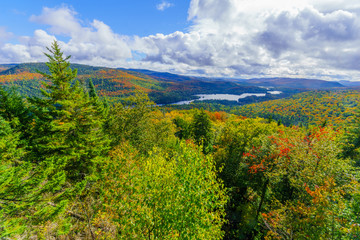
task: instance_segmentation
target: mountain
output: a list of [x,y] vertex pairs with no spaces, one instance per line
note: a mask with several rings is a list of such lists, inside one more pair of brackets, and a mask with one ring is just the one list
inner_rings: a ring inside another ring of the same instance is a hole
[[247,117],[257,117],[270,118],[278,120],[287,125],[298,125],[302,124],[307,125],[322,125],[326,120],[327,124],[334,125],[348,124],[354,121],[360,100],[360,90],[348,89],[350,90],[318,91],[309,91],[297,94],[285,99],[274,100],[270,101],[250,104],[238,107],[234,107],[231,109],[231,113]]
[[315,79],[295,78],[259,78],[255,79],[251,79],[244,81],[246,84],[258,86],[269,87],[293,88],[304,89],[321,89],[336,88],[345,87],[341,83],[332,81],[319,80]]
[[347,87],[359,87],[360,85],[360,81],[348,81],[343,80],[339,81],[341,84]]
[[[190,76],[186,76],[175,74],[170,73],[166,72],[159,72],[143,69],[127,69],[130,71],[136,72],[140,73],[145,74],[161,81],[172,81],[170,82],[177,81],[187,81],[200,80],[204,80],[205,78],[194,77]],[[122,69],[120,70],[124,70],[126,69]]]
[[[0,75],[9,75],[16,74],[22,72],[36,73],[39,71],[47,73],[49,73],[48,68],[45,63],[23,63],[21,64],[13,64],[7,65],[10,67],[8,67],[2,71],[0,69]],[[81,75],[86,74],[90,74],[94,72],[103,69],[107,69],[103,67],[96,67],[87,65],[77,64],[71,64],[72,69],[76,68],[78,70],[78,74]],[[1,64],[0,67],[2,66]]]
[[337,88],[349,86],[360,86],[360,82],[356,83],[357,82],[351,82],[344,84],[338,82],[314,79],[298,78],[261,78],[247,79],[225,78],[210,78],[200,77],[186,76],[164,72],[158,72],[149,70],[141,69],[129,69],[129,70],[142,73],[152,77],[161,81],[197,81],[220,82],[235,82],[243,86],[249,86],[268,87],[281,88],[290,89],[288,88],[297,89],[304,89],[309,90],[320,89]]
[[[166,73],[161,73],[144,70],[114,69],[115,68],[96,67],[77,64],[72,64],[71,68],[77,68],[78,72],[78,79],[86,84],[90,77],[98,91],[100,96],[107,96],[112,100],[117,101],[127,96],[136,90],[145,91],[154,102],[163,104],[177,102],[177,101],[195,99],[195,94],[212,94],[217,93],[240,94],[248,92],[257,93],[266,93],[265,89],[256,86],[242,85],[238,83],[225,81],[215,81],[204,78],[190,77]],[[42,81],[44,80],[37,70],[48,73],[47,66],[43,63],[23,63],[7,68],[0,72],[0,84],[13,85],[17,86],[22,94],[29,96],[38,95],[40,91]]]
[[[241,79],[211,78],[188,76],[142,69],[132,69],[97,67],[72,63],[70,67],[78,69],[78,79],[86,84],[91,78],[98,91],[100,96],[107,96],[110,100],[117,101],[122,99],[136,90],[145,91],[153,101],[160,104],[165,104],[194,99],[196,94],[231,94],[254,93],[267,93],[268,89],[275,90],[279,90],[284,93],[274,97],[277,98],[283,98],[301,92],[316,89],[333,89],[345,87],[341,83],[312,79],[278,78],[251,79],[247,80]],[[21,64],[12,64],[0,65],[0,84],[15,85],[23,95],[31,96],[39,94],[43,79],[37,70],[48,73],[48,69],[45,63],[23,63]]]
[[16,66],[18,64],[0,64],[0,72],[4,71],[8,69]]

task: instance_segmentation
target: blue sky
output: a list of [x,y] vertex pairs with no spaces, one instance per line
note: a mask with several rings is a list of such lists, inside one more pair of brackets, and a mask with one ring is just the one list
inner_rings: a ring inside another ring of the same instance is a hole
[[45,61],[43,53],[54,39],[58,40],[65,53],[72,56],[71,62],[100,66],[134,68],[142,68],[191,75],[249,78],[254,77],[303,77],[336,80],[360,80],[360,2],[349,0],[189,0],[113,0],[92,1],[78,0],[69,1],[41,0],[12,0],[0,2],[0,63],[12,63]]
[[[33,15],[40,15],[44,7],[54,8],[67,7],[77,12],[77,15],[85,25],[91,22],[95,19],[101,20],[111,27],[115,32],[127,35],[133,35],[146,36],[152,34],[160,33],[168,34],[178,30],[183,31],[190,24],[187,20],[187,12],[189,5],[189,1],[185,0],[162,1],[160,0],[103,0],[99,1],[79,0],[68,1],[48,0],[13,0],[9,1],[0,1],[0,7],[1,11],[0,20],[1,25],[5,26],[12,32],[18,35],[31,35],[36,28],[47,26],[41,26],[28,20]],[[162,11],[157,9],[165,2],[171,5],[165,5]]]

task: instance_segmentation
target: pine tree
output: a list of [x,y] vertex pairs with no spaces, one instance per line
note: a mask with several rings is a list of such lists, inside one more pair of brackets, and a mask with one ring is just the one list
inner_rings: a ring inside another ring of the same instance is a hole
[[97,95],[95,87],[92,80],[93,79],[89,79],[89,94],[90,98],[94,99],[94,101],[98,101],[99,99],[98,95]]
[[44,83],[45,89],[42,90],[43,98],[35,98],[31,99],[38,117],[35,128],[36,130],[32,139],[32,144],[34,155],[32,159],[49,162],[56,165],[58,170],[65,170],[68,181],[75,182],[83,180],[93,174],[99,166],[101,158],[105,156],[108,149],[108,143],[104,136],[102,131],[103,119],[99,116],[97,108],[93,103],[92,99],[84,91],[79,82],[75,80],[77,71],[71,69],[68,60],[70,56],[64,57],[56,41],[49,50],[50,54],[45,54],[49,60],[47,64],[50,73],[39,72],[51,82],[49,83]]
[[92,79],[89,79],[89,89],[88,94],[92,103],[92,104],[96,109],[98,114],[105,122],[107,121],[110,108],[109,104],[106,98],[100,99],[96,91],[96,89],[93,83]]
[[209,117],[203,109],[199,110],[194,116],[194,118],[192,124],[192,130],[194,139],[196,143],[196,144],[204,146],[203,147],[203,152],[205,153],[209,153],[207,152],[211,151],[212,145],[211,147],[212,139],[212,132],[211,128],[212,128],[210,119]]
[[29,132],[31,127],[32,115],[27,105],[26,105],[22,96],[16,92],[16,89],[12,87],[11,88],[0,86],[0,116],[4,118],[10,125],[12,129],[20,133],[20,139],[24,140],[28,139],[30,133]]
[[0,116],[0,211],[0,239],[7,239],[12,236],[17,235],[23,235],[25,231],[31,235],[33,231],[41,222],[52,220],[63,211],[67,202],[63,196],[66,195],[66,191],[59,191],[63,186],[65,179],[65,175],[61,173],[49,177],[52,171],[52,167],[46,167],[41,164],[33,164],[24,160],[24,149],[19,144],[19,138],[20,134],[12,130],[9,123]]

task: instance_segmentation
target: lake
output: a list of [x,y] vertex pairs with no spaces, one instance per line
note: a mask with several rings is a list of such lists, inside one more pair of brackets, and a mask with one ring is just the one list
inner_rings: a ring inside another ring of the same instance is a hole
[[[240,95],[228,94],[201,94],[193,95],[199,97],[198,99],[186,101],[181,101],[171,104],[180,105],[189,104],[194,101],[214,100],[223,100],[234,101],[238,101],[239,98],[244,98],[249,96],[253,96],[262,97],[266,95],[266,93],[244,93]],[[283,92],[279,91],[267,91],[267,93],[274,94],[280,94]]]

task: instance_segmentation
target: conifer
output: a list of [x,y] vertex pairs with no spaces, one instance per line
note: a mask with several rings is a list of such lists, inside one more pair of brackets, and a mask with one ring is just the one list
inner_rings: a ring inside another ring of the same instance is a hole
[[45,54],[49,60],[47,64],[50,73],[39,72],[51,82],[44,83],[45,89],[42,90],[43,98],[33,98],[32,102],[37,110],[38,120],[36,126],[36,130],[32,144],[37,158],[55,164],[59,170],[64,170],[69,181],[76,182],[83,180],[87,177],[91,176],[99,166],[100,158],[106,155],[108,148],[108,144],[102,132],[103,119],[99,116],[97,108],[85,92],[79,82],[75,80],[77,71],[71,69],[68,60],[70,56],[64,58],[57,42],[55,41],[49,50],[50,54]]

